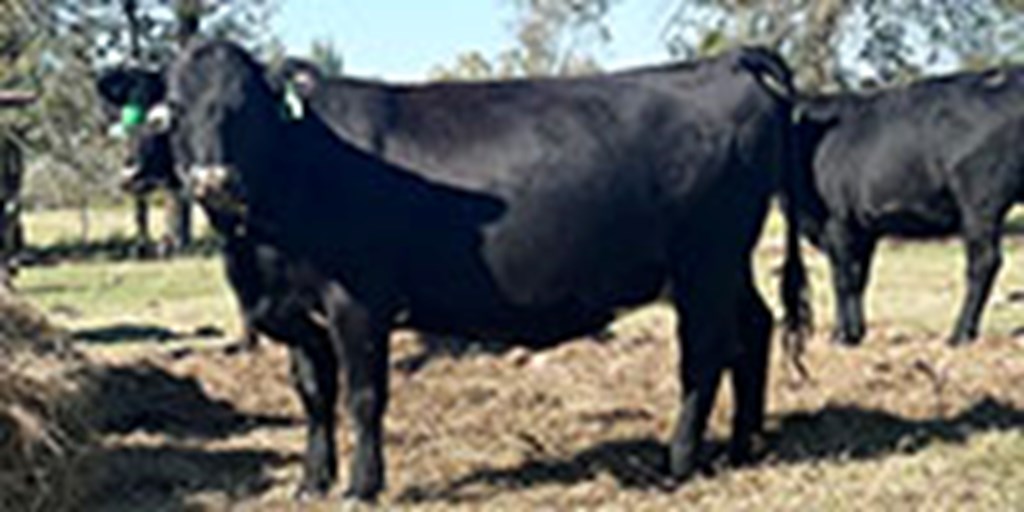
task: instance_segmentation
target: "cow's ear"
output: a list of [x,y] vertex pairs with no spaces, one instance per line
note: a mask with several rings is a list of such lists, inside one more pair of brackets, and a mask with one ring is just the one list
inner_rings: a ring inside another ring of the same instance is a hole
[[121,107],[128,105],[136,105],[143,108],[147,108],[164,100],[166,95],[166,87],[162,74],[152,71],[134,68],[118,68],[101,73],[96,82],[97,91],[104,102],[112,106]]
[[277,90],[282,92],[291,87],[302,99],[307,100],[313,96],[323,81],[323,76],[319,67],[311,61],[295,58],[286,58],[271,73],[269,81]]

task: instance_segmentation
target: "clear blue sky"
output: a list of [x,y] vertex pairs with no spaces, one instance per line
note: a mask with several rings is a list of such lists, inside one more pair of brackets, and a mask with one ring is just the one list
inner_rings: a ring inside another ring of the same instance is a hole
[[[516,14],[509,0],[281,0],[281,8],[273,23],[290,53],[305,54],[314,38],[332,39],[343,52],[346,73],[398,80],[423,80],[435,65],[451,63],[456,55],[467,51],[478,50],[489,56],[511,46],[514,40],[512,25]],[[675,0],[624,0],[612,8],[610,19],[613,41],[596,55],[604,66],[610,69],[660,62],[668,58],[660,37],[668,14]]]

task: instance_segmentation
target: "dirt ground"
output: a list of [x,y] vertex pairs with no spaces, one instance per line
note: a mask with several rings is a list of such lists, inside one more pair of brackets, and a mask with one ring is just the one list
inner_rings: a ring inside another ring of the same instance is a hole
[[[853,350],[831,347],[821,335],[812,341],[807,359],[814,381],[801,384],[777,352],[771,374],[768,430],[758,463],[741,469],[724,467],[718,441],[707,454],[710,473],[679,487],[664,479],[663,449],[679,406],[672,313],[659,305],[620,320],[611,340],[577,340],[548,351],[426,356],[416,339],[404,332],[395,336],[386,442],[388,486],[380,504],[388,509],[543,510],[838,510],[1024,510],[1024,338],[988,338],[971,347],[953,350],[937,339],[916,339],[896,329],[876,325],[864,348]],[[226,355],[214,345],[178,349],[157,345],[136,351],[89,349],[87,354],[101,369],[97,404],[103,443],[83,464],[92,481],[83,510],[336,510],[341,485],[323,502],[295,505],[290,496],[298,482],[304,438],[301,409],[287,376],[287,355],[282,347],[266,345],[254,354]],[[727,437],[732,400],[726,384],[713,417],[712,437],[720,442]],[[341,482],[345,481],[350,444],[340,413]]]

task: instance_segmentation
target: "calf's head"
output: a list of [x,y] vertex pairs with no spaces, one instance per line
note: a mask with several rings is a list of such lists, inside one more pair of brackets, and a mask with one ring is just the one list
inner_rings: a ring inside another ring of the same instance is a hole
[[97,91],[108,109],[117,112],[118,119],[110,131],[128,139],[128,150],[122,167],[121,186],[130,193],[148,193],[157,188],[180,189],[181,183],[175,173],[175,163],[170,143],[169,133],[171,116],[164,103],[166,90],[162,76],[149,70],[120,68],[103,73],[96,82]]

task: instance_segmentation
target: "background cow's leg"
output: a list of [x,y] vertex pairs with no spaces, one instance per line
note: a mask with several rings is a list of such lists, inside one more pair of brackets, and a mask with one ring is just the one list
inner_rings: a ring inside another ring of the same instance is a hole
[[349,483],[344,496],[361,500],[373,500],[384,487],[385,473],[383,454],[383,420],[388,400],[388,361],[389,353],[387,324],[375,321],[368,309],[353,300],[340,285],[332,284],[325,294],[325,303],[333,341],[340,356],[347,393],[347,406],[354,431],[355,451],[350,467]]
[[329,341],[321,335],[303,340],[302,343],[290,347],[293,378],[307,415],[307,445],[305,457],[303,478],[297,493],[300,498],[311,497],[321,497],[327,493],[337,474],[337,464],[335,439],[338,363]]
[[242,310],[240,314],[241,334],[224,348],[224,354],[233,355],[245,352],[251,352],[257,349],[259,344],[259,332],[255,326],[250,314]]
[[868,282],[870,267],[876,244],[876,238],[842,220],[833,218],[828,220],[825,227],[824,240],[831,267],[835,297],[836,325],[832,341],[853,347],[862,341],[866,330],[863,310],[864,292]]
[[259,334],[248,314],[242,311],[241,316],[242,331],[236,343],[238,347],[241,351],[251,351],[257,349],[259,342]]
[[961,345],[971,342],[977,337],[982,313],[1002,262],[1000,243],[1001,239],[999,221],[984,215],[969,215],[964,217],[964,233],[967,256],[967,292],[956,325],[949,341],[954,345]]
[[745,281],[736,320],[740,330],[741,341],[740,352],[732,364],[731,374],[735,397],[735,410],[733,422],[733,431],[729,455],[733,464],[741,464],[750,460],[751,441],[754,434],[762,432],[765,413],[766,389],[772,325],[772,314],[757,290],[748,272]]
[[679,326],[678,330],[682,392],[682,405],[670,443],[669,452],[670,472],[674,478],[687,479],[697,470],[699,453],[710,412],[713,407],[725,362],[732,358],[734,336],[729,336],[729,331],[735,332],[735,317],[733,313],[736,297],[728,276],[735,275],[735,268],[722,275],[720,268],[698,269],[685,280],[676,279],[674,293]]

